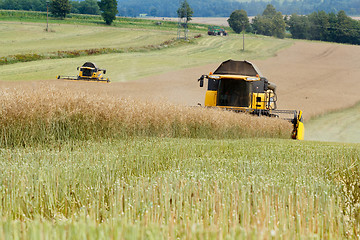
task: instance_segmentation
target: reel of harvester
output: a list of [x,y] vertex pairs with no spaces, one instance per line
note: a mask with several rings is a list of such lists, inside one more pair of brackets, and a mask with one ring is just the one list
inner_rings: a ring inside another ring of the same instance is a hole
[[198,80],[200,83],[200,87],[203,87],[205,77],[208,81],[208,88],[205,97],[205,107],[217,107],[232,111],[249,113],[255,115],[273,117],[278,117],[287,120],[293,124],[293,130],[291,135],[293,139],[304,140],[304,127],[302,115],[302,111],[290,110],[277,110],[277,104],[276,85],[268,81],[260,72],[255,65],[247,61],[237,61],[229,60],[222,63],[215,71],[215,72],[208,75],[202,75]]
[[106,78],[102,75],[106,74],[106,69],[101,69],[97,67],[94,63],[90,62],[85,62],[82,66],[77,68],[78,72],[79,70],[79,75],[77,76],[62,76],[58,75],[56,79],[63,79],[73,81],[82,81],[97,82],[101,82],[110,83],[110,78]]

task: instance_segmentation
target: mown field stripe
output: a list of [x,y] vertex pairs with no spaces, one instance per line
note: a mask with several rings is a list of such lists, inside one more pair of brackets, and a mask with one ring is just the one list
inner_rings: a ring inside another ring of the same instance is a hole
[[[118,49],[114,48],[97,48],[81,50],[61,51],[39,54],[32,53],[24,54],[19,54],[2,57],[0,59],[0,65],[5,65],[17,63],[22,62],[28,62],[41,60],[48,59],[53,59],[72,58],[88,56],[96,55],[100,55],[114,53],[121,53],[142,52],[160,50],[164,48],[169,48],[182,45],[188,43],[187,41],[177,41],[176,39],[172,39],[164,42],[158,45],[149,45],[141,47],[132,47],[123,49],[119,48]],[[198,38],[202,36],[200,35],[195,37]]]

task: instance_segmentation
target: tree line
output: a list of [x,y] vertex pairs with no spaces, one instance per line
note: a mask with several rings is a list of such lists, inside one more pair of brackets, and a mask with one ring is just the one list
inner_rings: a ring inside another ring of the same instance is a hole
[[[47,5],[45,0],[0,0],[0,9],[11,10],[15,10],[36,11],[47,11]],[[68,1],[69,5],[69,13],[85,14],[100,15],[100,10],[96,0],[85,0],[81,1]],[[53,1],[49,1],[50,3]]]
[[274,36],[280,38],[284,38],[286,30],[286,23],[281,12],[278,12],[273,5],[269,4],[267,6],[261,15],[260,14],[253,18],[252,23],[250,23],[246,10],[235,10],[230,16],[228,20],[229,26],[237,33],[244,31],[269,36]]
[[[288,15],[295,13],[301,15],[309,14],[315,11],[337,12],[341,9],[350,15],[360,15],[360,0],[354,0],[283,0],[262,1],[253,0],[246,2],[207,0],[209,1],[197,0],[188,0],[194,12],[194,17],[227,17],[232,13],[234,9],[243,9],[247,12],[249,16],[255,16],[261,14],[263,10],[269,3],[281,12]],[[140,14],[148,14],[149,16],[172,17],[177,17],[176,12],[179,6],[179,0],[118,0],[118,9],[119,15],[124,16],[136,17]],[[42,11],[46,11],[46,0],[0,0],[0,9],[19,10]],[[97,0],[72,0],[70,3],[72,13],[89,14],[100,14],[97,4],[93,4]]]
[[300,39],[327,41],[341,43],[355,44],[360,45],[360,21],[355,20],[350,17],[346,15],[345,11],[341,10],[336,14],[332,12],[327,14],[325,11],[314,12],[308,15],[303,16],[303,15],[292,14],[287,21],[288,30],[289,30],[293,38]]
[[[338,12],[340,9],[345,11],[348,15],[360,15],[360,0],[275,0],[268,1],[262,0],[250,0],[246,2],[242,2],[226,0],[222,1],[214,0],[209,0],[205,1],[201,0],[190,0],[188,1],[194,11],[194,17],[227,17],[236,9],[243,9],[247,12],[249,16],[255,16],[262,13],[262,11],[269,3],[281,12],[288,15],[295,13],[302,15],[309,14],[315,11],[323,10],[326,12]],[[127,16],[134,17],[144,13],[150,16],[171,17],[176,17],[176,10],[179,5],[179,0],[118,0],[119,4],[119,12],[121,16]]]
[[41,11],[45,11],[49,10],[54,17],[57,17],[62,19],[66,17],[67,14],[72,13],[87,14],[96,15],[101,14],[105,22],[109,25],[115,20],[118,13],[116,0],[99,0],[101,1],[93,0],[76,1],[64,0],[46,0],[48,1],[40,0],[0,0],[0,9],[13,10]]
[[308,15],[303,15],[293,14],[290,16],[283,17],[282,13],[276,10],[276,8],[269,3],[261,15],[260,14],[253,18],[251,25],[249,19],[245,10],[235,10],[229,17],[228,22],[231,28],[237,33],[245,31],[263,35],[285,38],[287,31],[290,33],[292,38],[299,39],[317,40],[341,43],[355,44],[360,45],[360,21],[355,20],[346,15],[345,11],[342,10],[337,13],[327,13],[324,11],[320,11],[314,12]]

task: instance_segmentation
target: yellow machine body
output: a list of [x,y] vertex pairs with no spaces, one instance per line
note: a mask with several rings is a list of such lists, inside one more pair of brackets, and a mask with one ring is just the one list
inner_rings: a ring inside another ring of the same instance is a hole
[[205,106],[211,107],[215,107],[216,106],[217,98],[217,91],[212,91],[208,90],[206,93],[205,98]]
[[[104,76],[102,76],[102,72],[98,70],[97,70],[94,68],[85,67],[81,67],[80,69],[79,76],[81,78],[88,79],[86,78],[93,79],[100,79]],[[88,73],[90,74],[83,74],[85,73],[89,72]]]
[[[257,92],[249,91],[244,94],[248,95],[245,105],[243,102],[242,106],[239,106],[235,103],[231,104],[221,104],[221,99],[217,98],[221,95],[222,100],[229,103],[232,101],[236,101],[236,99],[243,98],[247,98],[238,94],[232,94],[227,92],[224,94],[219,94],[219,89],[214,90],[212,89],[206,91],[205,98],[205,107],[216,107],[229,109],[236,110],[236,109],[243,110],[260,109],[265,110],[274,109],[274,103],[270,100],[274,98],[275,94],[272,90],[269,90],[261,92]],[[210,74],[207,78],[214,81],[241,81],[246,84],[247,83],[251,84],[252,83],[260,81],[261,79],[260,77],[256,77],[240,75],[218,75]],[[231,88],[227,91],[233,91],[240,90],[235,88]]]
[[266,109],[266,104],[267,97],[265,93],[258,93],[254,94],[253,92],[252,97],[252,101],[250,107],[251,107],[255,109]]
[[273,117],[279,117],[285,115],[290,115],[290,118],[284,118],[292,123],[294,127],[291,137],[295,139],[302,140],[304,139],[304,126],[302,116],[302,111],[288,110],[277,110],[276,101],[277,101],[276,90],[276,85],[268,81],[253,64],[247,61],[237,61],[229,60],[222,63],[216,71],[207,75],[203,75],[199,78],[200,86],[203,86],[204,79],[208,78],[208,89],[205,95],[205,107],[216,107],[238,112],[245,112],[257,115]]
[[295,121],[292,137],[293,139],[302,140],[304,140],[305,129],[304,127],[302,115],[302,111],[299,111],[299,113],[296,119],[296,123]]

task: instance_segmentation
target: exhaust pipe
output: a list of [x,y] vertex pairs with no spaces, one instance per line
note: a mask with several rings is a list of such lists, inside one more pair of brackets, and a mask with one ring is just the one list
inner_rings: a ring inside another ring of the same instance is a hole
[[276,86],[277,88],[276,84],[269,82],[268,83],[268,89],[272,90],[275,94],[276,91]]

